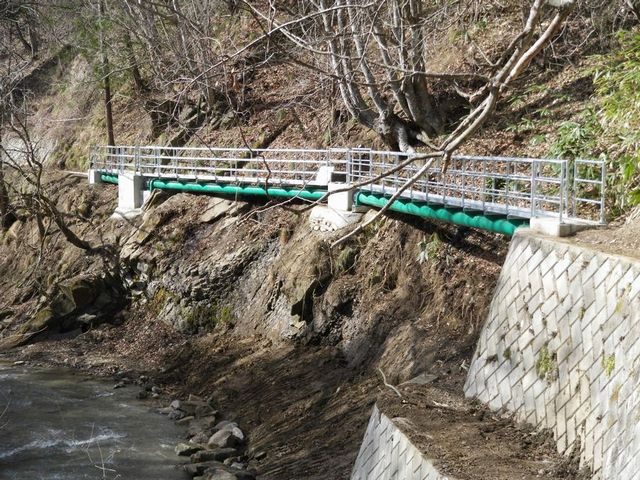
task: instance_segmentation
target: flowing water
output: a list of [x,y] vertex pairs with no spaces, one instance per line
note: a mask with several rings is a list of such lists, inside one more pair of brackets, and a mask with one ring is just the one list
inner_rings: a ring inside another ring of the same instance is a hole
[[0,480],[44,479],[49,480],[102,479],[161,480],[185,479],[185,475],[174,467],[180,461],[172,449],[180,438],[181,430],[170,421],[158,414],[152,412],[148,406],[134,399],[135,391],[131,388],[113,390],[113,384],[89,379],[64,370],[35,369],[9,365],[0,363]]

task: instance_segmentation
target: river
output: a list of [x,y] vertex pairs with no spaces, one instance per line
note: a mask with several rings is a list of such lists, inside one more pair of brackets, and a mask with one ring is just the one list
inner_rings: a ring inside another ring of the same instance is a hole
[[51,480],[101,479],[163,480],[186,479],[186,475],[174,466],[181,461],[172,450],[181,436],[181,430],[166,418],[154,412],[144,403],[135,399],[134,388],[113,389],[113,384],[85,377],[66,370],[39,369],[0,363],[0,480],[44,479]]

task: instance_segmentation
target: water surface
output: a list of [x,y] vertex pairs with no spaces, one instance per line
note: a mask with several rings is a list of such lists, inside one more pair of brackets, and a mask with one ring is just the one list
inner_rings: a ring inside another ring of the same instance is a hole
[[174,466],[181,461],[172,450],[182,435],[180,429],[164,417],[153,412],[143,403],[135,399],[134,388],[113,389],[113,384],[95,380],[64,370],[36,369],[0,363],[0,480],[27,479],[66,480],[87,479],[180,480],[188,478]]

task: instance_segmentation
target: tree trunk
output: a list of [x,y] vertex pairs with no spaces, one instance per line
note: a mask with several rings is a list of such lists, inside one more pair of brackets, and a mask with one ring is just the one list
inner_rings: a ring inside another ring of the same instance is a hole
[[147,89],[145,81],[143,79],[136,60],[131,39],[130,34],[127,30],[124,35],[124,39],[125,47],[127,51],[127,55],[129,64],[134,82],[135,91],[138,93],[144,93]]
[[105,8],[104,4],[104,0],[99,0],[100,36],[100,46],[102,61],[102,70],[104,90],[104,96],[106,119],[106,124],[108,140],[107,145],[115,145],[115,139],[113,126],[112,105],[110,78],[110,71],[108,58],[104,41],[104,35],[102,22],[104,15]]
[[[0,153],[0,231],[6,231],[16,219],[15,215],[12,210],[4,175],[4,161],[2,157],[2,153]],[[3,140],[0,134],[0,142]]]

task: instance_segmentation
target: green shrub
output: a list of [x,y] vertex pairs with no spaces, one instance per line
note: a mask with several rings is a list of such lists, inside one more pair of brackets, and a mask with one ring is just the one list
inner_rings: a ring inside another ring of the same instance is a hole
[[623,209],[640,203],[640,33],[622,32],[617,36],[621,47],[616,53],[598,57],[598,65],[594,73],[595,92],[600,98],[600,108],[599,116],[605,133],[612,143],[607,155],[609,170],[609,184],[616,201],[615,206]]

